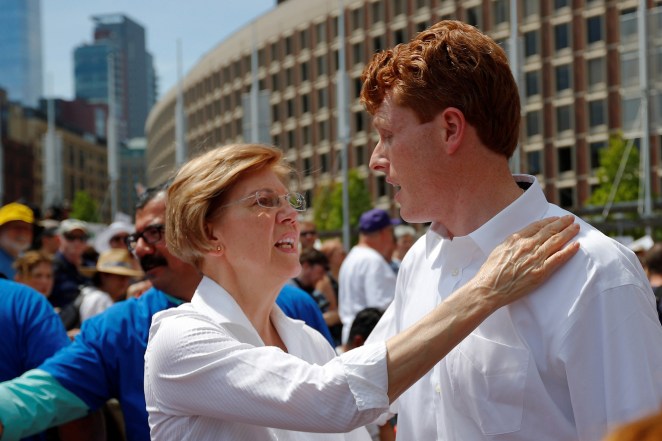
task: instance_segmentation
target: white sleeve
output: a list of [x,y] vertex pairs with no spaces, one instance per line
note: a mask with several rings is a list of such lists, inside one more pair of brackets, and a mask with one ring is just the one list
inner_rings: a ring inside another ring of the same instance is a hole
[[305,432],[345,432],[368,423],[388,409],[386,357],[385,344],[377,344],[350,351],[322,365],[313,364],[273,347],[259,347],[240,342],[234,337],[231,325],[223,327],[190,317],[169,317],[153,324],[145,357],[145,390],[149,412],[158,411],[173,415],[197,415],[230,420],[237,422]]
[[650,298],[652,294],[638,286],[626,285],[603,292],[595,296],[586,304],[578,305],[577,318],[564,337],[559,353],[560,361],[565,368],[579,441],[601,439],[602,435],[623,423],[659,410],[662,399],[662,328],[656,315]]
[[104,311],[114,304],[112,300],[109,296],[93,293],[91,294],[82,294],[85,296],[79,308],[80,320],[82,322]]

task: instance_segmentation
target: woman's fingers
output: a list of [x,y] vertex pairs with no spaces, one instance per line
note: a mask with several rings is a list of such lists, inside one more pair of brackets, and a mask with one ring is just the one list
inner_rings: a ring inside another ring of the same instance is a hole
[[579,226],[575,224],[573,216],[565,216],[558,218],[550,218],[535,222],[510,236],[490,254],[477,277],[478,284],[492,291],[498,304],[504,305],[518,299],[538,286],[577,252],[580,246],[576,243],[566,245],[579,232]]

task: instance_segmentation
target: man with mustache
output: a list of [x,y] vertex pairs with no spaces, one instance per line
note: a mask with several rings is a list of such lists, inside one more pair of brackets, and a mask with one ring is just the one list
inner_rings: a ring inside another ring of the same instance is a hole
[[28,249],[32,242],[33,236],[33,229],[34,215],[32,210],[28,207],[17,202],[13,202],[0,208],[0,272],[9,279],[13,280],[15,271],[12,265],[15,260],[20,254]]
[[[143,270],[154,286],[139,297],[118,303],[103,313],[86,321],[72,344],[57,353],[38,367],[13,380],[0,383],[0,437],[2,441],[15,440],[80,417],[101,406],[109,399],[115,398],[119,401],[124,417],[127,439],[131,441],[146,441],[150,439],[145,400],[143,379],[144,357],[152,316],[157,312],[189,301],[202,277],[193,267],[170,254],[166,248],[164,227],[167,184],[145,191],[136,207],[135,232],[127,238],[127,246],[137,257]],[[289,292],[286,299],[294,315],[315,312],[319,323],[325,326],[321,313],[312,299],[304,292],[292,288],[296,293]],[[287,306],[282,305],[279,297],[279,304],[285,311]]]

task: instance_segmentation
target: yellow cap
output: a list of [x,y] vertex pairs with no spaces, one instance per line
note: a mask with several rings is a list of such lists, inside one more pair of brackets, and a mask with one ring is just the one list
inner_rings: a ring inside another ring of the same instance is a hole
[[34,215],[32,210],[28,206],[18,203],[14,202],[4,206],[0,208],[0,226],[12,221],[21,221],[26,222],[32,224],[34,221]]

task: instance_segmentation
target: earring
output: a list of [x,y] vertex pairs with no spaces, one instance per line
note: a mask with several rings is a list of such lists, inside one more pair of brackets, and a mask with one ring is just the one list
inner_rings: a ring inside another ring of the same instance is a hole
[[216,250],[217,252],[221,252],[222,251],[222,247],[221,246],[217,246]]

